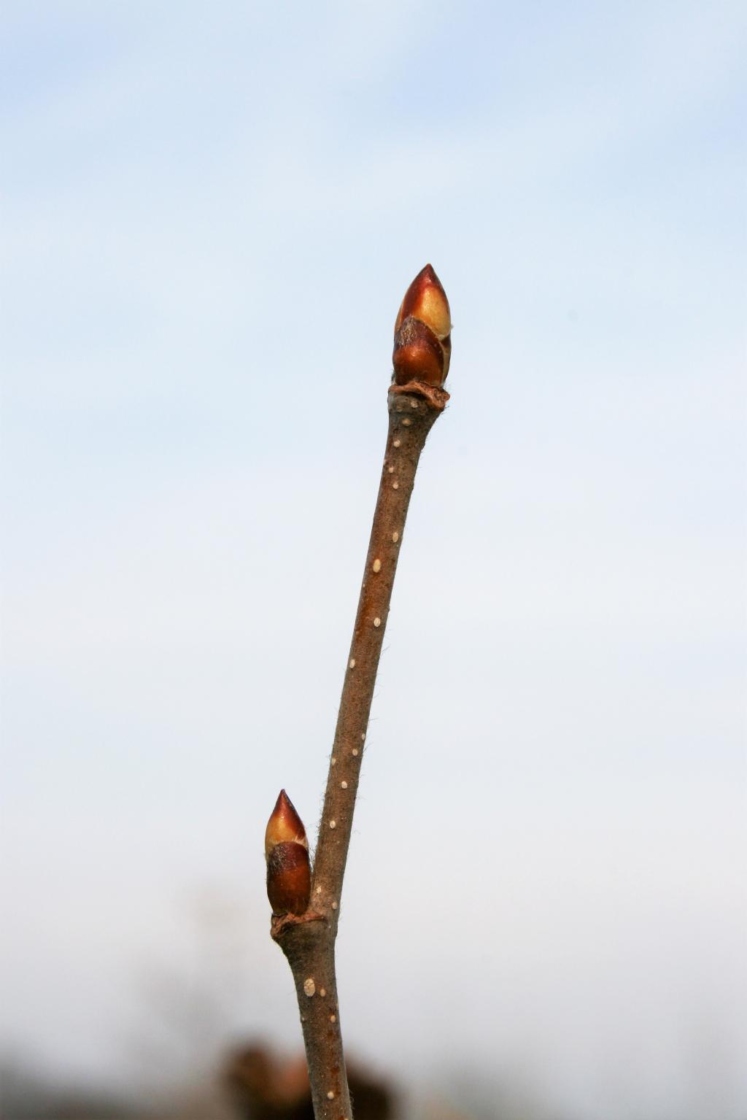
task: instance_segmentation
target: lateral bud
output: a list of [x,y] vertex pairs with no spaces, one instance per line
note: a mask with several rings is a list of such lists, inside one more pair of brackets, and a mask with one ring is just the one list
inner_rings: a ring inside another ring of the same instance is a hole
[[311,878],[307,836],[302,821],[284,790],[281,790],[272,814],[268,822],[265,835],[265,851],[267,863],[267,893],[274,914],[303,914],[308,907],[311,883]]
[[427,264],[418,274],[406,292],[395,323],[393,360],[395,384],[402,386],[414,381],[441,389],[448,373],[451,353],[451,320],[449,303],[442,285],[431,265]]

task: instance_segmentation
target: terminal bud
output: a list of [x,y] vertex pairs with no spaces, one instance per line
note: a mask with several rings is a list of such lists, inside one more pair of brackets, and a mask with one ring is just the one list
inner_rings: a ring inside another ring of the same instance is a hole
[[432,267],[429,263],[419,273],[408,288],[396,319],[395,326],[393,359],[395,384],[402,386],[414,381],[438,388],[442,387],[448,373],[451,353],[451,321],[449,304],[444,289]]

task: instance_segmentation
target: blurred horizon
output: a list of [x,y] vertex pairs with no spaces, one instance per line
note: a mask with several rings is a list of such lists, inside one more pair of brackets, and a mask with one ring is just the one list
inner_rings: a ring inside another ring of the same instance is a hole
[[747,13],[737,2],[551,5],[386,3],[288,5],[7,0],[2,12],[2,173],[3,877],[1,1052],[72,1079],[121,1085],[151,1046],[155,1004],[172,990],[221,992],[213,1042],[252,1035],[292,1051],[301,1037],[288,966],[270,939],[262,849],[263,826],[283,786],[314,836],[385,438],[392,325],[407,284],[428,260],[445,285],[454,321],[449,409],[429,437],[412,500],[373,710],[342,907],[339,953],[341,1012],[347,1048],[401,1081],[461,1068],[530,1085],[549,1112],[582,1120],[743,1120],[747,1110],[745,595],[745,53]]

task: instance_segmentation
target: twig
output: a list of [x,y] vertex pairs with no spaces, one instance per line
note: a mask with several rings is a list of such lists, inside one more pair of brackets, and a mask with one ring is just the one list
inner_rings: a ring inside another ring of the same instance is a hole
[[334,949],[340,910],[340,901],[368,721],[405,523],[419,459],[430,429],[444,408],[449,395],[442,388],[450,358],[450,320],[448,302],[433,269],[427,265],[409,288],[395,325],[394,382],[388,394],[389,430],[373,524],[339,710],[309,896],[307,845],[303,825],[283,792],[267,827],[268,889],[274,911],[271,934],[287,955],[294,978],[302,1023],[316,1120],[351,1120],[352,1114],[345,1070],[336,983]]

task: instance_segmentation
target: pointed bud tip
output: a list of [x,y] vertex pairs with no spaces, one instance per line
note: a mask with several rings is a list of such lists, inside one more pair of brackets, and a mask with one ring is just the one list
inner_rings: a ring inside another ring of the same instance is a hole
[[280,843],[294,842],[303,846],[308,850],[308,841],[303,823],[285,791],[281,790],[274,808],[267,825],[265,837],[265,853],[268,857],[273,848]]
[[441,341],[449,335],[451,330],[450,308],[445,291],[433,267],[428,263],[417,275],[408,288],[399,311],[395,325],[395,332],[399,329],[405,319],[411,316],[425,323]]

